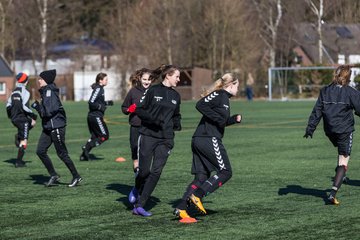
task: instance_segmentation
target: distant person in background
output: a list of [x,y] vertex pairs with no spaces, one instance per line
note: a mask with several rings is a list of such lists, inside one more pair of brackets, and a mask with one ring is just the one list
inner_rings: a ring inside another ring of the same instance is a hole
[[140,101],[139,105],[136,105],[135,113],[140,117],[142,125],[139,131],[138,149],[139,171],[135,179],[135,186],[131,191],[129,195],[129,202],[134,204],[133,214],[148,217],[153,215],[144,209],[145,205],[155,188],[160,178],[160,176],[174,145],[175,131],[181,131],[181,120],[180,107],[181,101],[180,94],[174,89],[180,81],[180,70],[176,66],[170,65],[163,65],[152,72],[154,79],[158,79],[158,76],[161,76],[162,82],[151,86],[145,93],[144,97]]
[[246,81],[246,93],[247,99],[248,101],[252,101],[253,99],[253,89],[254,81],[253,77],[251,73],[248,73],[248,77]]
[[11,120],[12,124],[16,127],[18,131],[15,135],[15,144],[18,149],[17,160],[16,158],[15,167],[25,167],[26,165],[23,159],[24,154],[27,147],[29,132],[33,127],[36,123],[37,115],[33,113],[29,106],[30,94],[26,88],[28,81],[28,76],[24,73],[19,73],[16,77],[16,86],[11,95],[7,101],[6,107],[8,116]]
[[113,100],[105,101],[105,97],[104,88],[108,83],[108,78],[106,73],[102,73],[97,74],[95,81],[91,86],[93,90],[88,102],[89,106],[89,110],[87,118],[88,128],[91,135],[87,142],[82,148],[82,153],[80,156],[80,161],[86,161],[90,160],[89,155],[90,152],[93,148],[98,146],[109,139],[109,132],[106,124],[104,120],[104,116],[106,108],[113,105]]
[[45,186],[49,187],[54,185],[58,182],[60,178],[59,174],[55,170],[53,164],[47,153],[50,146],[54,144],[58,157],[63,161],[71,173],[72,175],[72,179],[68,186],[73,187],[77,186],[82,180],[73,162],[70,158],[68,152],[65,142],[65,137],[67,120],[65,111],[59,97],[59,90],[54,83],[56,76],[56,69],[41,72],[38,82],[40,87],[39,91],[41,98],[40,102],[36,101],[31,105],[38,113],[42,120],[42,125],[43,129],[39,139],[36,153],[43,163],[51,177]]
[[138,151],[138,143],[139,131],[141,124],[141,120],[135,112],[136,106],[140,104],[140,100],[143,96],[145,92],[150,86],[152,81],[151,78],[151,70],[143,68],[131,75],[130,80],[132,87],[127,94],[121,107],[124,114],[129,115],[130,133],[130,143],[131,155],[133,162],[133,169],[135,174],[137,174],[139,168],[138,157],[137,155]]
[[347,65],[341,65],[335,70],[333,79],[331,84],[321,89],[319,96],[310,116],[308,122],[304,137],[307,138],[312,138],[314,132],[322,117],[323,120],[324,130],[326,135],[335,147],[337,147],[338,152],[336,172],[333,183],[332,189],[327,198],[329,204],[339,205],[337,204],[341,203],[337,200],[336,195],[346,177],[346,172],[348,168],[353,141],[354,123],[354,117],[353,112],[358,115],[360,114],[360,92],[349,86],[351,73],[351,66]]
[[202,202],[202,198],[215,191],[229,180],[232,176],[232,168],[225,148],[222,142],[223,134],[224,136],[225,127],[233,124],[240,123],[242,119],[241,114],[230,115],[230,104],[229,99],[233,96],[237,95],[239,85],[239,81],[232,73],[226,73],[219,79],[207,90],[202,94],[203,98],[198,101],[195,108],[203,115],[192,137],[192,148],[193,156],[191,173],[194,175],[194,180],[188,186],[181,200],[175,209],[174,214],[180,218],[180,222],[187,223],[192,223],[198,221],[194,218],[190,217],[187,211],[187,205],[189,201],[196,206],[202,213],[207,214]]

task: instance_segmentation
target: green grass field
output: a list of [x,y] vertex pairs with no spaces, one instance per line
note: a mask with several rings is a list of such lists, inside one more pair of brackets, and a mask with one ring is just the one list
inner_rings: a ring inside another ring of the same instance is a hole
[[[337,195],[341,203],[339,207],[325,205],[324,198],[331,187],[331,178],[334,174],[337,152],[324,135],[321,124],[312,139],[303,139],[304,130],[314,102],[258,102],[232,101],[232,113],[243,113],[243,124],[228,127],[223,140],[228,152],[233,168],[233,178],[217,191],[204,199],[204,205],[210,214],[206,216],[196,215],[200,222],[190,225],[184,225],[178,222],[172,214],[174,204],[180,199],[186,186],[193,178],[190,172],[192,158],[190,146],[191,137],[201,115],[194,108],[195,102],[184,102],[181,107],[183,131],[176,133],[175,146],[147,208],[154,214],[149,219],[131,215],[131,206],[127,201],[127,195],[134,183],[128,140],[129,127],[127,121],[127,117],[120,112],[120,102],[108,109],[106,116],[110,133],[110,140],[91,152],[98,159],[88,162],[79,162],[80,149],[89,136],[86,123],[87,103],[65,102],[68,118],[66,141],[71,156],[84,180],[79,187],[68,189],[67,185],[71,178],[70,173],[56,155],[53,146],[50,150],[50,156],[61,178],[61,183],[58,187],[44,188],[43,183],[48,180],[48,174],[35,152],[41,128],[41,122],[30,132],[30,142],[24,159],[28,163],[26,168],[14,168],[13,163],[17,151],[13,143],[14,139],[15,129],[7,118],[4,104],[0,105],[3,111],[0,117],[0,204],[0,239],[359,239],[360,225],[360,149],[359,124],[355,133],[353,150],[348,175],[352,181],[343,186]],[[119,156],[126,158],[126,162],[120,163],[113,161]]]

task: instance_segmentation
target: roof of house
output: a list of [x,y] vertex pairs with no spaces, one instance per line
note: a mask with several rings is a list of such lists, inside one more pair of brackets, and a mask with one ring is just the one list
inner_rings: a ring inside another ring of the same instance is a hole
[[14,74],[6,60],[0,55],[0,77],[13,77]]
[[[360,55],[360,24],[323,24],[322,27],[323,53],[323,63],[331,63],[337,62],[338,54],[343,54],[347,56],[352,55]],[[298,46],[300,46],[312,61],[314,63],[319,62],[318,57],[318,41],[319,37],[317,33],[317,28],[314,24],[308,23],[302,23],[297,26],[297,29],[295,41]]]

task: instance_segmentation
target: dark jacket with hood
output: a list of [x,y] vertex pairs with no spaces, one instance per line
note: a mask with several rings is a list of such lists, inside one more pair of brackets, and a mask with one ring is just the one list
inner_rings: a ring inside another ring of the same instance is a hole
[[51,130],[64,127],[66,126],[66,114],[62,104],[59,97],[59,90],[53,82],[39,89],[40,94],[42,100],[37,109],[38,112],[42,120],[42,126],[44,130]]
[[360,113],[360,92],[353,88],[349,86],[343,86],[335,84],[331,84],[321,89],[319,96],[315,105],[309,118],[307,127],[306,132],[312,135],[321,119],[323,117],[324,130],[327,135],[334,133],[348,133],[354,131],[354,110],[357,115]]
[[121,107],[124,114],[129,115],[129,123],[131,126],[140,127],[141,125],[141,120],[135,112],[129,114],[129,112],[127,110],[130,106],[131,105],[135,103],[138,106],[140,102],[141,97],[143,96],[146,89],[144,87],[140,86],[133,86],[135,87],[131,88],[125,98],[123,103]]
[[215,137],[220,139],[223,138],[225,127],[237,123],[236,120],[237,115],[230,116],[230,107],[229,100],[232,95],[228,92],[222,89],[214,91],[208,95],[199,100],[196,105],[196,109],[202,114],[202,117],[193,136],[194,137]]

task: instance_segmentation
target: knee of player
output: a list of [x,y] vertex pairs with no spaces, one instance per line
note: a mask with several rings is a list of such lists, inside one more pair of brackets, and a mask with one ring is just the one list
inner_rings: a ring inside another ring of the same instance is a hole
[[100,137],[101,144],[102,143],[108,140],[109,139],[109,135],[107,135]]
[[37,149],[36,152],[37,155],[40,156],[46,155],[46,150],[42,149]]
[[221,173],[226,181],[230,179],[232,176],[232,171],[230,170],[222,170]]
[[139,169],[138,176],[138,177],[142,178],[146,178],[150,173],[150,171],[149,170]]

